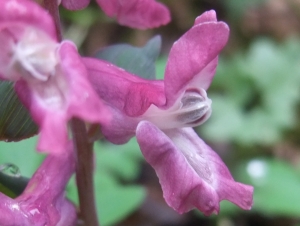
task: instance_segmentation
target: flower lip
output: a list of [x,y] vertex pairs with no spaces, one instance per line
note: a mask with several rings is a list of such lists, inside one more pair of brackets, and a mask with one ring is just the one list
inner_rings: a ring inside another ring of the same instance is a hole
[[199,125],[203,123],[208,119],[211,114],[211,100],[207,96],[206,91],[201,88],[199,89],[195,89],[187,90],[177,102],[170,108],[166,110],[165,109],[161,109],[153,105],[150,107],[142,117],[142,120],[146,120],[151,122],[157,126],[162,129],[167,129],[187,127],[191,127]]

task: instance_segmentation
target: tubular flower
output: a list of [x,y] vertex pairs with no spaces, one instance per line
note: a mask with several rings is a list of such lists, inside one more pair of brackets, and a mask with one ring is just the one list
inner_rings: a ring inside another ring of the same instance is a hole
[[[115,17],[120,24],[134,28],[143,29],[158,27],[166,24],[170,22],[170,15],[169,11],[163,4],[159,3],[154,0],[95,0],[98,4],[106,14],[110,17]],[[76,10],[84,8],[89,4],[90,0],[62,0],[62,5],[66,8],[72,10]]]
[[11,225],[18,226],[42,226],[46,225],[53,226],[71,226],[75,224],[77,213],[76,215],[76,210],[72,203],[67,200],[64,196],[64,190],[68,181],[75,170],[75,157],[71,142],[70,142],[66,151],[59,156],[53,155],[48,155],[39,168],[30,180],[24,191],[19,197],[12,199],[1,193],[0,194],[0,225],[7,226]]
[[0,39],[1,43],[0,50],[0,79],[13,81],[17,93],[22,102],[29,110],[34,121],[39,125],[40,131],[40,136],[37,150],[55,153],[59,153],[64,151],[68,142],[67,127],[67,121],[72,117],[78,117],[90,122],[102,122],[108,119],[107,112],[103,109],[103,105],[87,79],[87,72],[75,47],[71,42],[67,41],[60,43],[57,42],[54,24],[50,16],[46,11],[31,1],[23,0],[0,0]]
[[214,11],[208,11],[197,18],[193,27],[182,36],[171,48],[166,68],[164,81],[156,81],[144,80],[108,63],[94,59],[86,58],[84,62],[89,71],[91,81],[100,97],[105,100],[113,115],[113,120],[102,126],[102,131],[106,138],[112,142],[120,144],[126,142],[135,135],[145,158],[155,170],[161,183],[165,200],[172,207],[181,214],[196,207],[206,215],[219,212],[219,201],[228,200],[244,209],[251,209],[252,203],[253,187],[235,182],[226,166],[215,152],[198,137],[191,127],[202,124],[211,114],[211,101],[207,96],[206,91],[212,81],[217,65],[219,53],[228,40],[229,30],[228,26],[222,22],[218,22]]

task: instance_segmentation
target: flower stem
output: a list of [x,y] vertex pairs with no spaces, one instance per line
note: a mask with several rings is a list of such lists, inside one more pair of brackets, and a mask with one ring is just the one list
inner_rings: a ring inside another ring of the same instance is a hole
[[90,226],[95,226],[99,225],[96,211],[95,204],[93,177],[93,143],[88,142],[88,136],[84,122],[78,119],[74,118],[71,121],[71,125],[72,129],[75,149],[77,153],[77,160],[76,179],[77,183],[80,206],[81,215],[84,221],[85,225]]
[[[80,211],[84,225],[89,226],[99,226],[98,217],[97,217],[94,192],[93,173],[93,142],[89,142],[88,136],[85,124],[84,122],[74,117],[71,121],[71,127],[73,136],[74,146],[77,158],[76,177],[77,184],[78,188],[78,193],[79,199]],[[53,17],[57,33],[57,38],[59,42],[62,41],[62,34],[60,22],[60,17],[59,13],[57,0],[44,0],[43,4],[44,8],[48,10],[49,14]]]

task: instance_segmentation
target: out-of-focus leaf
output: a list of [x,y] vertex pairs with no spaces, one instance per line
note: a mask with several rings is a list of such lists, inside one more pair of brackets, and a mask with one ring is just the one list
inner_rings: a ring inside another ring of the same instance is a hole
[[95,144],[95,148],[97,160],[97,164],[100,172],[106,171],[114,176],[124,180],[132,180],[138,176],[139,170],[140,162],[142,158],[142,155],[139,149],[139,147],[135,139],[131,139],[127,144],[123,145],[104,144],[99,142]]
[[[97,170],[94,175],[95,187],[95,194],[99,193],[101,191],[98,189],[107,189],[120,186],[117,181],[116,178],[113,177],[109,174],[105,172],[102,172],[97,169]],[[79,204],[77,187],[76,185],[75,176],[73,176],[70,180],[68,184],[66,189],[67,191],[67,197],[76,204],[78,205]],[[98,205],[97,205],[98,209],[102,207]]]
[[[0,142],[0,192],[4,193],[11,197],[14,197],[18,195],[23,191],[27,184],[29,179],[33,174],[36,170],[42,161],[44,157],[43,155],[36,152],[35,149],[37,139],[35,137],[18,142]],[[16,166],[19,172],[13,173],[15,172],[10,173],[6,170],[12,166]],[[5,170],[5,165],[8,166]]]
[[212,110],[213,109],[211,118],[208,120],[204,126],[203,132],[208,139],[221,141],[221,142],[230,140],[234,139],[236,135],[240,130],[244,120],[243,116],[239,110],[238,106],[230,99],[226,99],[218,95],[213,95],[209,97],[213,100]]
[[239,20],[244,13],[247,8],[253,7],[263,3],[266,0],[250,0],[252,1],[244,0],[228,0],[223,2],[226,8],[228,11],[229,16],[234,22],[239,21]]
[[101,225],[113,225],[117,222],[123,219],[130,214],[139,207],[142,203],[145,197],[145,191],[142,187],[138,186],[115,186],[105,190],[99,187],[99,191],[96,195],[96,201],[98,206],[98,214],[101,220]]
[[239,166],[236,171],[236,179],[243,182],[254,186],[254,203],[253,210],[262,212],[271,215],[277,215],[295,217],[299,217],[300,213],[300,192],[299,194],[300,186],[300,179],[295,169],[283,161],[266,159],[254,159]]
[[99,17],[101,14],[97,8],[91,7],[86,7],[85,9],[81,10],[72,11],[64,9],[65,8],[60,8],[60,15],[65,19],[69,20],[73,23],[79,24],[79,25],[87,27],[91,26]]
[[21,175],[27,177],[31,177],[43,160],[44,159],[44,155],[36,152],[36,148],[37,137],[33,137],[29,139],[28,139],[18,142],[0,142],[0,164],[11,163],[15,165],[19,168]]
[[145,46],[140,48],[136,47],[126,44],[118,44],[107,47],[97,52],[96,57],[110,62],[126,70],[127,71],[146,79],[155,79],[155,62],[160,52],[161,46],[161,40],[160,36],[156,36],[149,41]]
[[72,40],[80,50],[80,47],[83,43],[87,36],[91,26],[99,19],[100,19],[103,14],[98,9],[94,7],[89,6],[82,10],[80,10],[72,11],[64,9],[62,6],[60,9],[60,14],[64,21],[69,21],[70,23],[66,28],[64,32],[64,38],[67,39]]
[[300,76],[299,78],[300,43],[294,40],[291,40],[281,45],[279,45],[268,39],[258,39],[250,46],[249,51],[243,54],[239,53],[231,58],[224,59],[220,59],[219,66],[208,95],[212,100],[212,109],[213,111],[211,119],[201,127],[203,135],[211,140],[218,141],[234,141],[241,144],[252,145],[253,143],[267,145],[273,144],[282,138],[283,131],[295,127],[297,108],[300,99],[299,90]]
[[[97,170],[95,177],[95,187],[96,203],[97,211],[98,215],[101,220],[101,225],[107,226],[112,225],[123,219],[139,207],[142,203],[145,197],[146,193],[143,187],[139,186],[129,185],[120,185],[115,178],[111,175],[107,173]],[[67,187],[67,197],[71,200],[78,205],[78,195],[74,177],[73,177],[69,183]]]
[[[95,187],[97,211],[101,221],[101,225],[113,225],[127,216],[139,207],[145,198],[145,191],[143,187],[134,185],[124,185],[120,183],[120,180],[128,182],[128,181],[133,180],[139,175],[139,166],[141,159],[141,153],[135,139],[133,139],[124,145],[115,145],[108,143],[95,143],[95,161],[96,168],[94,177],[95,181]],[[67,195],[73,202],[78,204],[78,196],[74,178],[72,178],[67,187]]]
[[166,67],[167,59],[166,57],[159,57],[156,62],[156,78],[159,79],[164,79],[165,67]]
[[4,81],[0,81],[0,140],[12,141],[16,141],[24,139],[32,136],[36,134],[38,129],[36,125],[32,120],[29,113],[19,100],[14,90],[11,82]]

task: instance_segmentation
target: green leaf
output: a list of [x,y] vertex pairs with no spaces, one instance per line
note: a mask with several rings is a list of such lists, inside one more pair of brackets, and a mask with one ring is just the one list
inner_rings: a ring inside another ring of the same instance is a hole
[[228,11],[229,15],[229,16],[234,23],[237,23],[245,13],[246,9],[257,7],[266,1],[264,0],[250,0],[252,1],[244,0],[226,0],[228,1],[224,1],[224,5]]
[[210,97],[212,100],[212,115],[210,119],[206,123],[200,127],[206,137],[207,138],[213,140],[217,140],[222,142],[227,141],[234,139],[236,135],[240,130],[244,119],[238,107],[233,100],[225,98],[219,95],[211,95]]
[[162,79],[160,80],[164,79],[165,68],[167,63],[167,57],[159,57],[157,61],[156,62],[156,79]]
[[257,39],[250,47],[246,53],[237,53],[231,58],[221,58],[219,62],[219,66],[208,95],[212,100],[212,107],[213,111],[211,119],[201,127],[204,136],[213,141],[233,141],[240,144],[252,145],[257,144],[270,145],[275,143],[282,139],[285,129],[291,129],[295,126],[297,118],[297,106],[300,100],[299,91],[299,85],[300,81],[299,72],[299,59],[300,43],[294,40],[287,41],[285,44],[279,45],[268,39]]
[[60,9],[60,13],[63,18],[69,20],[73,23],[78,24],[82,26],[88,27],[92,25],[99,17],[101,15],[99,12],[99,10],[93,7],[86,7],[85,9],[81,10],[72,11],[64,9],[62,6]]
[[[97,212],[99,217],[101,221],[101,225],[113,225],[120,221],[133,212],[141,205],[145,197],[146,193],[144,188],[140,186],[130,185],[120,185],[116,179],[110,174],[104,171],[99,171],[99,168],[94,176],[95,180],[95,188],[96,202]],[[78,195],[74,177],[73,177],[69,183],[67,187],[67,197],[71,200],[78,205]]]
[[24,139],[32,136],[36,134],[38,129],[36,125],[32,120],[29,113],[19,100],[13,88],[13,83],[5,81],[0,81],[0,136],[0,140],[12,141],[16,141]]
[[[141,153],[135,139],[131,139],[126,145],[115,145],[108,143],[97,142],[94,147],[95,151],[96,168],[94,178],[95,183],[96,203],[98,215],[101,221],[101,225],[113,225],[123,219],[130,214],[140,206],[144,199],[146,194],[145,190],[142,186],[130,185],[125,185],[121,184],[121,181],[128,183],[130,181],[134,180],[139,174],[140,163],[142,159]],[[67,195],[73,202],[78,204],[77,188],[73,176],[67,187]]]
[[99,205],[98,211],[98,215],[101,220],[101,225],[113,225],[119,221],[123,219],[130,214],[141,205],[145,197],[145,191],[142,187],[136,186],[115,186],[108,189],[101,189],[101,187],[98,187],[99,191],[96,195],[96,200],[98,207]]
[[262,212],[271,215],[277,215],[293,217],[298,217],[300,214],[300,192],[299,194],[300,186],[300,179],[299,175],[294,168],[284,162],[279,160],[263,159],[254,159],[246,163],[241,164],[235,172],[237,172],[236,179],[243,182],[254,186],[254,203],[253,210]]
[[110,62],[124,69],[129,72],[146,79],[155,79],[155,61],[159,54],[161,47],[161,40],[160,36],[156,36],[149,41],[145,46],[140,48],[138,47],[134,47],[130,45],[126,44],[118,44],[107,47],[97,52],[96,57]]
[[3,168],[3,165],[12,165],[16,166],[19,172],[10,174],[5,173],[2,168],[0,174],[0,191],[12,197],[19,195],[24,189],[28,181],[41,163],[44,158],[44,155],[37,153],[35,149],[37,138],[38,137],[34,137],[29,139],[23,140],[19,142],[0,142],[0,167]]
[[36,170],[44,159],[44,155],[36,152],[36,147],[37,137],[33,137],[29,139],[28,139],[18,142],[0,142],[0,165],[6,163],[11,163],[15,165],[20,169],[21,175],[25,176],[26,177],[31,177]]
[[107,143],[104,144],[99,142],[96,143],[94,148],[96,152],[97,163],[99,167],[99,172],[106,171],[116,177],[127,181],[135,179],[138,175],[142,156],[135,138],[123,145],[115,145]]

